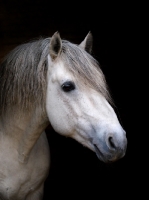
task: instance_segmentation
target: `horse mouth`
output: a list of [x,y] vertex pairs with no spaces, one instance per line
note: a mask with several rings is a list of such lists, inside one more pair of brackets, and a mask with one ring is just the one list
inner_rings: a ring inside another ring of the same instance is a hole
[[112,163],[112,160],[111,160],[104,155],[97,146],[98,145],[94,144],[95,152],[99,160],[103,161],[105,163]]
[[94,144],[95,152],[98,158],[102,161],[106,160],[104,158],[104,157],[103,153],[100,151],[96,144]]

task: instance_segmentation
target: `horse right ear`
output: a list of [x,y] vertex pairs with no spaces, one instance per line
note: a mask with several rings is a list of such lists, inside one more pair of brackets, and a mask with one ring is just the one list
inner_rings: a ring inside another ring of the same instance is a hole
[[49,53],[51,57],[52,60],[54,60],[58,57],[61,52],[62,48],[62,43],[60,35],[58,31],[54,33],[50,40],[50,49]]
[[79,46],[85,50],[89,53],[91,54],[92,53],[93,41],[93,37],[91,32],[89,32],[85,38],[80,44]]

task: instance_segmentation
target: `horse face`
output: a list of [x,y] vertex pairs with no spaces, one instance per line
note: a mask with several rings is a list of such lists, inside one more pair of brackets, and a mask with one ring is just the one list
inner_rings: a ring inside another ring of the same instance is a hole
[[49,67],[48,74],[48,79],[47,94],[46,105],[48,117],[51,124],[55,131],[65,136],[70,137],[76,140],[96,153],[99,159],[105,162],[111,162],[123,157],[126,151],[127,141],[125,132],[120,124],[116,115],[112,107],[103,96],[102,94],[94,90],[89,87],[84,86],[77,81],[75,79],[71,73],[66,69],[62,62],[57,61],[53,66]]

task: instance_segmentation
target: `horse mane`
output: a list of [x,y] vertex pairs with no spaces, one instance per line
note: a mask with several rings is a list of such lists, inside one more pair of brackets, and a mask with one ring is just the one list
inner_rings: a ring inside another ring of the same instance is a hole
[[19,106],[23,109],[30,109],[34,105],[41,103],[45,104],[44,99],[46,91],[46,87],[47,83],[46,84],[47,64],[47,58],[49,51],[49,38],[45,39],[41,39],[24,44],[20,45],[10,52],[4,59],[0,67],[0,113],[6,110],[8,106],[15,105]]
[[[4,112],[6,112],[9,106],[18,106],[22,109],[26,109],[28,110],[34,106],[41,105],[45,106],[45,102],[47,82],[46,78],[47,74],[48,66],[48,58],[49,50],[50,38],[41,38],[37,40],[29,42],[25,44],[20,45],[10,52],[4,59],[0,66],[0,115]],[[86,82],[97,91],[101,92],[108,101],[112,102],[103,73],[102,72],[97,61],[89,54],[78,45],[77,45],[65,40],[62,40],[62,51],[60,57],[65,64],[68,68],[75,76],[79,80]]]

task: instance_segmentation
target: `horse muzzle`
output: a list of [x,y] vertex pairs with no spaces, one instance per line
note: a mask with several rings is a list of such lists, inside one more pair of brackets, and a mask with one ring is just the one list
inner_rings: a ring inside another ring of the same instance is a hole
[[124,133],[124,134],[120,136],[116,134],[107,134],[105,138],[104,138],[102,142],[101,139],[97,140],[95,141],[97,142],[93,142],[94,147],[95,151],[96,154],[98,158],[102,161],[106,163],[114,162],[120,159],[125,156],[127,147],[127,140],[125,132]]

